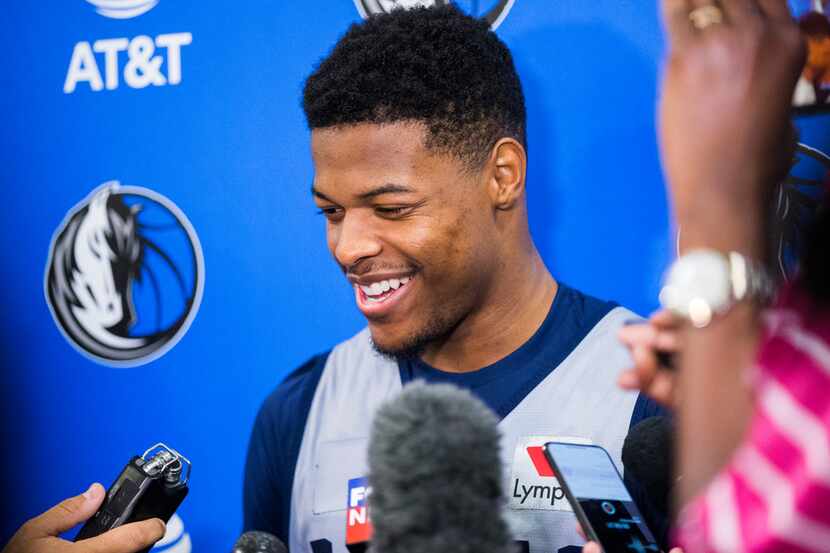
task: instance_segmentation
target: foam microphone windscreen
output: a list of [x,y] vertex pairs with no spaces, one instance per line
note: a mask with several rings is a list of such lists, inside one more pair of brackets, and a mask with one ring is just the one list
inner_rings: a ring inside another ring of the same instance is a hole
[[672,420],[665,416],[656,416],[645,419],[632,427],[625,440],[622,451],[622,459],[626,474],[630,474],[641,485],[652,504],[661,515],[668,516],[674,479],[673,455],[674,425]]
[[495,414],[469,393],[451,385],[416,382],[405,387],[401,394],[380,408],[373,422],[369,447],[369,482],[372,488],[368,506],[374,529],[370,551],[376,553],[505,553],[511,550],[508,526],[503,516],[502,467],[500,453],[500,437]]
[[233,547],[232,553],[287,553],[287,549],[283,542],[271,534],[266,532],[258,531],[249,531],[242,534]]

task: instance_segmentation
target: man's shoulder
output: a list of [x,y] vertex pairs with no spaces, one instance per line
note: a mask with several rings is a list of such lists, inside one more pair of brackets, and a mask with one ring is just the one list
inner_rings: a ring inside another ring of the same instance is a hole
[[317,385],[324,370],[330,351],[313,356],[287,375],[269,394],[260,406],[251,434],[246,464],[244,494],[245,530],[268,530],[283,540],[287,540],[290,508],[289,504],[296,462],[310,408]]
[[314,355],[288,374],[270,393],[263,402],[258,415],[258,423],[270,426],[281,426],[285,424],[291,419],[305,415],[311,403],[315,390],[323,372],[331,351],[331,350]]
[[288,374],[265,399],[260,409],[259,418],[262,423],[279,424],[288,424],[299,419],[304,422],[317,388],[328,365],[350,365],[359,364],[363,356],[371,353],[371,343],[367,329],[363,329],[352,337],[337,344],[330,350],[314,355]]
[[[564,285],[565,293],[565,300],[568,302],[572,320],[575,327],[580,328],[584,335],[593,334],[600,334],[602,338],[613,337],[616,344],[616,337],[615,330],[624,325],[627,321],[643,319],[642,317],[615,301],[600,299],[570,286]],[[604,332],[591,332],[595,330]]]
[[[625,347],[619,340],[617,335],[619,328],[633,321],[645,320],[640,315],[614,301],[602,300],[579,291],[572,289],[576,296],[583,312],[583,316],[587,321],[596,321],[591,325],[593,329],[591,347],[596,354],[608,359],[612,351],[625,362],[623,368],[627,368],[630,355]],[[656,416],[672,416],[668,410],[644,394],[639,393],[633,408],[629,426],[632,427],[642,420]],[[605,347],[596,347],[603,343]]]

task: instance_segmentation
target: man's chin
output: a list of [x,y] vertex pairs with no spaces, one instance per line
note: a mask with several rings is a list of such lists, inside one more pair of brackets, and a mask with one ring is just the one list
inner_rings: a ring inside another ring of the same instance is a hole
[[416,338],[399,338],[397,339],[382,335],[372,330],[371,337],[373,348],[379,353],[384,356],[394,360],[418,358],[426,347],[428,340],[424,340]]
[[427,347],[431,344],[445,340],[455,326],[451,321],[455,319],[432,316],[428,319],[426,324],[418,324],[413,322],[406,330],[396,328],[396,333],[390,333],[391,327],[369,324],[373,347],[380,354],[393,359],[413,359],[421,357]]
[[391,359],[396,360],[413,359],[418,358],[423,351],[424,346],[422,345],[409,346],[405,344],[392,344],[380,343],[372,339],[372,344],[375,351],[384,356]]

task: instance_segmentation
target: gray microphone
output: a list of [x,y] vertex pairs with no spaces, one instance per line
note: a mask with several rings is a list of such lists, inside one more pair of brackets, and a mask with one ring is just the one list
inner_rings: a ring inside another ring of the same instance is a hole
[[371,553],[507,553],[513,550],[507,523],[503,516],[502,467],[497,416],[468,392],[451,385],[416,382],[405,387],[400,395],[380,408],[373,422],[368,452],[369,480],[372,490],[367,501],[374,529],[370,547]]
[[232,553],[287,553],[288,551],[285,545],[276,537],[269,533],[260,531],[249,531],[242,534],[233,547]]

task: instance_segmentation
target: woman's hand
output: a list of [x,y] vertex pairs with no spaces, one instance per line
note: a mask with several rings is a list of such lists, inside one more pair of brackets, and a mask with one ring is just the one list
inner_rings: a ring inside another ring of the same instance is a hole
[[619,375],[618,385],[624,389],[639,390],[665,406],[674,408],[676,400],[676,376],[673,365],[675,356],[680,352],[683,321],[665,309],[656,312],[646,321],[625,326],[619,331],[619,339],[630,351],[635,366]]

